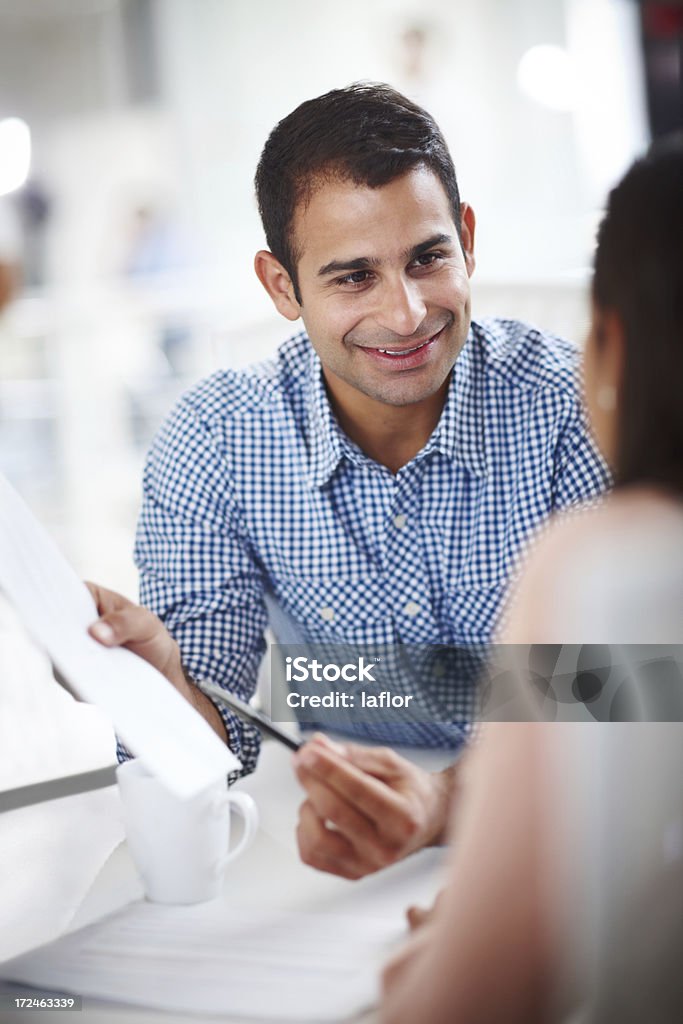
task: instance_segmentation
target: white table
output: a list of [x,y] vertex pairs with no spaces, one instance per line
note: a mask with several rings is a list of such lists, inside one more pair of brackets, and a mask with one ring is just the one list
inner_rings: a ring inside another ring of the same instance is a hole
[[[302,795],[289,764],[291,753],[277,742],[265,742],[257,771],[236,785],[251,794],[259,805],[260,831],[249,851],[230,867],[222,895],[226,908],[237,905],[256,908],[295,909],[317,912],[357,909],[361,922],[363,913],[373,913],[400,918],[410,903],[429,905],[439,887],[443,851],[434,849],[421,852],[390,868],[357,882],[351,882],[316,871],[302,864],[296,849],[295,830],[298,808]],[[142,888],[125,844],[121,844],[111,855],[72,921],[71,930],[92,922],[142,896]],[[152,1024],[163,1020],[177,1024],[201,1024],[213,1019],[198,1015],[187,1016],[104,1002],[83,998],[83,1012],[59,1011],[55,1024]],[[414,759],[428,768],[440,768],[448,759],[443,752],[413,752]],[[45,1024],[45,1011],[17,1010],[7,1015],[8,1022],[41,1020]],[[252,1017],[248,1022],[225,1013],[224,1020],[237,1024],[255,1024]],[[374,1014],[362,1019],[367,1022],[374,1020]]]

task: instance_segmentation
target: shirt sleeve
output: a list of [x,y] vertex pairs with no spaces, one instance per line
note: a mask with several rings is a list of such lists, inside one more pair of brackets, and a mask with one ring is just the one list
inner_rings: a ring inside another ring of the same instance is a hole
[[553,483],[553,507],[556,512],[592,502],[600,497],[612,484],[610,472],[591,435],[586,414],[578,394],[573,397],[571,409],[557,447]]
[[[136,537],[135,559],[141,575],[140,600],[158,615],[179,644],[184,665],[191,678],[210,681],[248,701],[253,694],[266,645],[264,634],[267,624],[263,576],[250,543],[243,512],[239,506],[220,432],[203,421],[187,399],[182,400],[158,435],[149,453],[143,477],[143,504]],[[234,774],[234,779],[254,769],[260,745],[258,732],[222,706],[217,706],[228,731],[230,747],[243,763],[242,771]]]

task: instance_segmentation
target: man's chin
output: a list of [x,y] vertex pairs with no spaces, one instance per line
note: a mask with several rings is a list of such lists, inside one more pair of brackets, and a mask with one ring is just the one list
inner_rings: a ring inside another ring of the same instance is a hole
[[433,382],[394,382],[390,385],[371,389],[366,386],[361,389],[366,396],[382,404],[397,408],[402,408],[419,405],[431,399],[444,388],[450,376],[450,369],[445,377]]

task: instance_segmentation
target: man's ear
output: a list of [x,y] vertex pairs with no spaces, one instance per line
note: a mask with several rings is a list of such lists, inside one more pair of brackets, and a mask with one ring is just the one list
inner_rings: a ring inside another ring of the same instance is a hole
[[462,203],[460,208],[461,216],[461,238],[462,246],[468,277],[471,277],[475,268],[474,243],[476,220],[473,209],[468,203]]
[[295,296],[294,286],[290,276],[280,262],[268,250],[262,250],[256,253],[254,261],[254,268],[258,278],[273,302],[279,313],[292,322],[296,320],[301,316],[301,307]]

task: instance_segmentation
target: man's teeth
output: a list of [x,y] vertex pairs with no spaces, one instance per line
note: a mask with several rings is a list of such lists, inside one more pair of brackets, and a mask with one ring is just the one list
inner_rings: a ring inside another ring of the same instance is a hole
[[412,353],[417,351],[426,345],[426,344],[433,339],[430,338],[425,342],[415,347],[408,350],[396,351],[390,350],[378,349],[379,352],[383,354],[387,354],[391,356],[405,356]]

